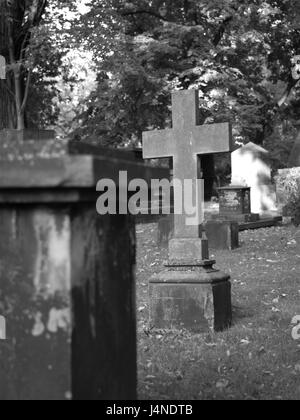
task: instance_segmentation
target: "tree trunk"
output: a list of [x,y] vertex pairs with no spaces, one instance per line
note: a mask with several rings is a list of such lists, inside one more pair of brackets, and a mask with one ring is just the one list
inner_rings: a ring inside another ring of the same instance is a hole
[[[16,124],[16,120],[14,90],[11,79],[10,74],[7,74],[6,80],[0,80],[0,129],[7,128],[15,128]],[[8,47],[9,41],[7,21],[7,17],[8,9],[6,0],[0,0],[0,54],[5,57],[7,63],[9,63],[9,54]]]
[[0,0],[0,54],[5,57],[9,70],[6,75],[6,80],[1,80],[0,85],[0,129],[7,128],[12,128],[23,129],[25,125],[24,122],[24,111],[22,107],[24,94],[23,79],[21,76],[21,67],[19,53],[19,47],[17,39],[20,39],[20,35],[24,13],[22,6],[22,2],[18,1],[14,1]]

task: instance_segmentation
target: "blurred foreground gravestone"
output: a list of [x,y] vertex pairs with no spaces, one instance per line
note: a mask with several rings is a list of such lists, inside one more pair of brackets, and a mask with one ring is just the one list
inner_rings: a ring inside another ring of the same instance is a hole
[[[194,224],[187,224],[186,214],[175,213],[183,198],[174,190],[174,237],[169,243],[169,260],[166,264],[166,269],[150,280],[150,323],[158,328],[185,328],[197,332],[206,332],[213,329],[218,331],[223,330],[231,325],[232,312],[231,307],[231,285],[229,276],[213,268],[215,262],[209,258],[208,242],[203,232],[203,218]],[[194,180],[193,198],[198,210],[204,206],[204,190],[199,195],[196,189],[196,181],[199,177],[200,169],[199,155],[228,152],[232,150],[232,139],[230,125],[226,124],[200,125],[199,91],[179,91],[172,95],[173,129],[149,132],[144,133],[143,146],[144,159],[173,158],[174,179],[180,181],[182,186],[186,180]]]
[[95,148],[72,145],[66,142],[54,140],[51,132],[6,131],[0,133],[0,261],[1,271],[0,294],[0,315],[6,319],[6,341],[0,341],[0,400],[41,400],[86,399],[127,400],[136,398],[136,328],[135,305],[135,227],[131,215],[115,215],[99,216],[96,211],[96,183],[103,178],[111,178],[118,186],[119,170],[127,171],[129,179],[138,177],[149,181],[153,176],[152,169],[125,159],[116,151],[107,156]]

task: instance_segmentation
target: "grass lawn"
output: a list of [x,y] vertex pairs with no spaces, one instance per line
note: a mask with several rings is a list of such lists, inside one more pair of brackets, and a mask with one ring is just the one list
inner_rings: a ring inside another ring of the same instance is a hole
[[300,314],[300,229],[289,226],[245,232],[241,234],[241,248],[232,252],[211,250],[211,254],[217,261],[217,267],[231,275],[233,289],[234,325],[229,331],[217,334],[193,335],[183,331],[155,331],[149,329],[148,318],[148,281],[152,274],[160,271],[167,256],[167,249],[161,249],[156,246],[157,224],[137,225],[138,251],[137,268],[138,320],[139,370],[139,399],[175,400],[192,399],[238,399],[242,400],[277,399],[300,399],[300,341],[295,341],[292,337],[292,318]]

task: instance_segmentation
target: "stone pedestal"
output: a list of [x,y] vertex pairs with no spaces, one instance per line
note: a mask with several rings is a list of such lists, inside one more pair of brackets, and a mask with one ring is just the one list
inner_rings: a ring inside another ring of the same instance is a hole
[[212,330],[221,331],[230,327],[232,319],[231,290],[230,276],[213,268],[215,261],[209,259],[208,241],[204,232],[201,238],[176,238],[171,240],[169,244],[169,259],[165,266],[165,270],[151,278],[149,287],[150,299],[150,324],[156,328],[167,329],[185,329],[198,333],[208,332]]
[[6,321],[6,340],[0,340],[0,400],[62,400],[66,399],[85,400],[135,400],[137,375],[136,362],[135,275],[135,227],[131,216],[99,216],[96,211],[96,184],[100,178],[110,178],[117,181],[119,170],[127,170],[129,178],[146,176],[147,181],[155,176],[151,168],[146,168],[133,162],[120,161],[117,157],[86,153],[82,151],[69,153],[69,144],[50,140],[37,143],[31,140],[24,142],[18,138],[8,143],[9,154],[0,154],[0,263],[1,271],[0,294],[0,314]]
[[150,280],[150,310],[151,316],[150,323],[157,328],[166,329],[185,329],[197,333],[203,333],[211,331],[222,331],[231,326],[232,319],[231,296],[231,285],[229,276],[213,268],[215,261],[208,260],[206,261],[196,261],[185,264],[181,263],[171,262],[166,265],[166,269]]

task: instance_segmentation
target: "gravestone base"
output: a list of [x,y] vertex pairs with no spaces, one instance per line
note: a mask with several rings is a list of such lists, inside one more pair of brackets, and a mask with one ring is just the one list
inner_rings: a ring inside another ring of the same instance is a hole
[[206,333],[212,331],[220,332],[230,327],[232,322],[231,287],[230,276],[213,268],[215,261],[207,260],[209,261],[196,262],[192,265],[177,264],[173,261],[170,261],[165,270],[153,277],[150,281],[149,291],[150,295],[150,323],[154,328],[163,329],[186,329],[195,333]]
[[206,234],[209,240],[209,244],[211,248],[218,250],[233,250],[239,248],[239,224],[234,221],[210,220],[205,224],[205,228]]

